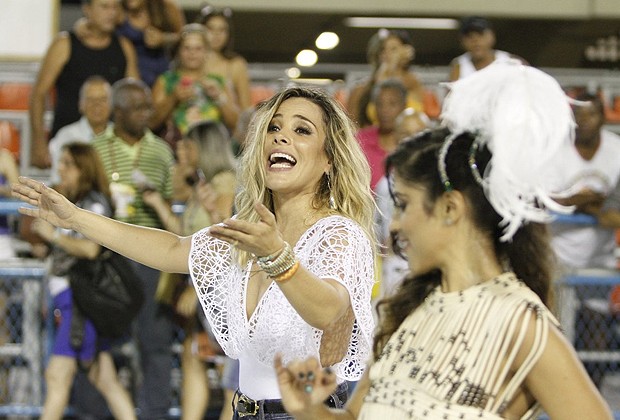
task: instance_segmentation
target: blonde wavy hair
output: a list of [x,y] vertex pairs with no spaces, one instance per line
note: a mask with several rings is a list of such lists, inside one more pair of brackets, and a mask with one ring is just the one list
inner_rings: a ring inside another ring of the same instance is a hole
[[[274,205],[272,193],[265,185],[266,172],[265,165],[264,145],[268,135],[269,124],[282,103],[291,98],[300,98],[308,100],[321,108],[326,131],[325,152],[331,166],[330,174],[323,175],[317,185],[313,206],[314,210],[329,209],[330,213],[345,216],[357,222],[364,230],[373,244],[376,244],[373,226],[375,203],[370,187],[370,169],[366,158],[355,136],[356,127],[338,102],[318,88],[295,86],[284,89],[269,99],[259,104],[249,127],[244,149],[240,159],[239,183],[241,187],[235,201],[238,219],[257,223],[260,219],[254,209],[254,204],[261,201],[270,211],[274,212]],[[250,254],[240,252],[239,261],[243,264],[249,260]],[[330,208],[330,196],[335,204],[334,209]]]

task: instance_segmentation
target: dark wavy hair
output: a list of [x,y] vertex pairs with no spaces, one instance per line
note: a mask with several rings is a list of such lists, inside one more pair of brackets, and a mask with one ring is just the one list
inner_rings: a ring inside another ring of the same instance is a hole
[[108,179],[104,167],[96,150],[89,144],[81,142],[72,142],[63,146],[62,150],[68,152],[74,161],[76,166],[80,173],[78,183],[78,187],[72,196],[68,198],[74,203],[78,202],[88,195],[89,192],[96,191],[102,193],[111,203],[111,197]]
[[[549,306],[551,297],[550,283],[553,275],[553,254],[550,246],[546,225],[537,223],[525,223],[515,234],[511,241],[503,242],[499,240],[503,232],[500,223],[502,219],[488,201],[482,188],[474,178],[468,160],[471,146],[475,138],[472,134],[466,133],[457,137],[449,148],[445,158],[447,175],[454,189],[463,194],[471,210],[471,216],[476,227],[493,242],[496,256],[506,270],[511,270]],[[438,171],[438,157],[441,146],[450,132],[444,128],[426,131],[401,143],[398,147],[386,160],[386,172],[392,176],[396,175],[405,182],[424,188],[426,194],[424,209],[430,214],[437,199],[446,192]],[[405,278],[396,294],[381,301],[378,306],[381,322],[373,345],[374,357],[378,358],[387,341],[409,314],[421,305],[430,292],[440,284],[441,272],[436,269],[426,273]],[[491,155],[487,148],[483,147],[477,151],[475,157],[478,168],[482,174],[489,163]]]

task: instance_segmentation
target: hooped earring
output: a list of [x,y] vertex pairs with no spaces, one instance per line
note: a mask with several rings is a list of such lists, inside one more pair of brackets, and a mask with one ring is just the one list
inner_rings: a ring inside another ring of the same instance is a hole
[[335,200],[332,194],[331,175],[330,177],[329,173],[326,173],[327,179],[328,188],[329,192],[329,202],[328,200],[329,207],[331,210],[335,210],[336,209],[336,205]]

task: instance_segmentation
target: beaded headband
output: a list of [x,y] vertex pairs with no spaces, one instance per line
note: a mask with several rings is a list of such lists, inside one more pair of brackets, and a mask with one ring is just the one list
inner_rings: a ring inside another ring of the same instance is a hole
[[[449,149],[453,142],[461,133],[451,133],[444,141],[439,151],[438,158],[438,170],[440,178],[446,192],[452,191],[453,187],[447,174],[446,163],[446,157]],[[476,160],[476,154],[482,142],[478,136],[476,136],[470,148],[468,155],[468,163],[472,173],[472,175],[477,183],[482,186],[484,182],[483,178],[480,173]]]

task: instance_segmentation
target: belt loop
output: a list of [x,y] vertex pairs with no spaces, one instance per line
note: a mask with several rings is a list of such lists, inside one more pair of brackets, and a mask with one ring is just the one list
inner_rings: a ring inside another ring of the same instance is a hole
[[257,400],[258,408],[258,412],[257,414],[259,419],[261,419],[261,420],[265,418],[265,400],[259,400],[258,402]]
[[231,401],[231,404],[233,412],[234,414],[236,411],[236,404],[237,404],[240,392],[239,388],[238,387],[235,391],[235,392]]

